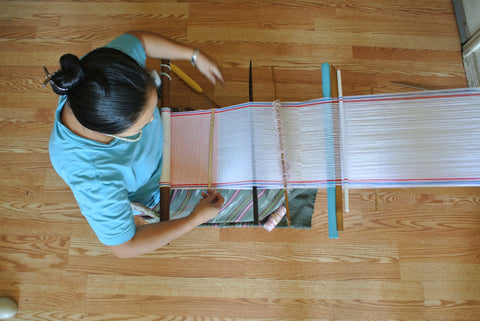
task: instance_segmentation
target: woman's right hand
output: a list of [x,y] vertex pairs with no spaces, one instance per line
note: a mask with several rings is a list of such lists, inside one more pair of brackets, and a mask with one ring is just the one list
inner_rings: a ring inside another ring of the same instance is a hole
[[199,225],[203,223],[207,222],[217,216],[223,203],[224,203],[224,199],[222,195],[218,192],[214,190],[208,190],[207,193],[202,192],[203,199],[199,201],[190,215],[193,218],[198,219]]
[[224,86],[224,81],[222,73],[219,68],[216,62],[211,58],[207,55],[201,51],[199,51],[197,56],[196,65],[198,69],[205,77],[209,79],[212,84],[215,85],[217,80]]

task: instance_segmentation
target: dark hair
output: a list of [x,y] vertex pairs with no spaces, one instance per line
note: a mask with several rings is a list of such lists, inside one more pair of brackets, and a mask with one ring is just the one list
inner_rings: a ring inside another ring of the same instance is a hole
[[63,55],[60,59],[61,69],[52,75],[52,89],[60,95],[66,94],[68,101],[77,120],[84,126],[92,130],[108,134],[117,134],[125,131],[133,125],[138,119],[147,102],[149,89],[154,88],[154,83],[148,72],[131,57],[119,50],[108,48],[99,48],[89,53],[80,60],[77,56],[70,54]]

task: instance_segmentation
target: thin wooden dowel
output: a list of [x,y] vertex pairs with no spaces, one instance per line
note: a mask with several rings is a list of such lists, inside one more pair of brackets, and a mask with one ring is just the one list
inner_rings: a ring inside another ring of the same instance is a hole
[[275,75],[274,68],[272,65],[271,69],[273,85],[274,96],[274,100],[277,100],[277,88]]
[[344,208],[345,212],[349,213],[349,198],[348,175],[348,170],[347,172],[348,164],[345,149],[345,140],[346,136],[345,131],[345,120],[344,116],[343,95],[341,72],[340,70],[337,70],[337,81],[339,100],[340,125],[341,135],[340,143],[341,147],[341,153],[343,158],[342,169],[343,173],[344,199]]
[[213,152],[214,132],[215,113],[215,109],[212,109],[211,112],[210,132],[209,151],[209,162],[208,183],[208,189],[211,189],[212,184],[212,180],[213,160]]
[[[170,61],[166,59],[161,59],[161,71],[160,75],[161,79],[161,91],[160,108],[170,107],[170,79],[172,78],[166,75],[170,75],[170,69],[168,66],[170,65]],[[160,189],[160,208],[159,213],[161,221],[168,221],[170,217],[170,195],[171,191],[170,186],[161,186]]]

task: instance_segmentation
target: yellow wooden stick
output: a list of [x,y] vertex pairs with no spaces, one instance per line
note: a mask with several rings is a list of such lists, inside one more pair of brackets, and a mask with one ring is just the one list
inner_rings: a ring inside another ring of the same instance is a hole
[[197,83],[185,73],[177,66],[171,63],[170,64],[171,70],[183,81],[193,90],[198,93],[204,92],[203,91],[203,90],[198,83]]
[[170,62],[171,71],[174,73],[193,90],[201,95],[212,104],[215,108],[219,108],[221,107],[217,104],[209,97],[204,93],[202,87],[184,72],[177,66],[171,63]]

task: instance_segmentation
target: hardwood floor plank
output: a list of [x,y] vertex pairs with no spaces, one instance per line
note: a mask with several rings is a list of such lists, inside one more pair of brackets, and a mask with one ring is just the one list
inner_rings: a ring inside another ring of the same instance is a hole
[[398,263],[353,263],[349,264],[345,263],[321,263],[277,262],[267,261],[260,264],[246,263],[245,272],[246,277],[250,279],[264,279],[287,280],[312,280],[316,281],[333,280],[347,281],[364,280],[375,280],[396,281],[400,280],[400,273]]
[[448,60],[458,59],[459,51],[435,50],[403,49],[396,48],[374,47],[356,46],[352,46],[352,56],[357,59],[388,60],[431,63],[441,63]]
[[417,210],[432,213],[437,213],[442,212],[447,213],[453,211],[457,213],[464,213],[480,214],[480,188],[476,187],[465,187],[463,188],[437,188],[433,190],[429,188],[397,189],[380,190],[378,194],[378,210],[396,211],[399,210],[403,211],[408,210]]
[[446,320],[444,319],[455,321],[466,320],[470,320],[474,321],[478,320],[478,316],[480,313],[480,302],[476,301],[470,301],[468,300],[464,301],[460,300],[458,301],[442,300],[437,301],[429,301],[426,308],[425,317],[429,320]]
[[442,282],[430,282],[432,281],[423,282],[423,286],[425,293],[425,301],[444,300],[449,300],[456,301],[463,300],[468,301],[466,300],[476,301],[480,303],[480,281],[476,281],[468,282],[457,281],[459,282],[446,281]]
[[446,239],[445,235],[438,237],[430,235],[426,237],[411,239],[402,241],[400,255],[401,262],[416,263],[416,262],[443,263],[480,264],[480,240],[470,233],[465,235],[454,237],[452,236]]
[[478,282],[480,275],[480,264],[443,263],[405,263],[401,262],[400,265],[401,279],[405,281],[442,281],[440,282],[449,281],[467,282],[466,281]]
[[0,266],[0,271],[35,272],[41,272],[47,269],[52,273],[55,271],[60,272],[66,267],[68,256],[68,246],[69,236],[59,234],[45,235],[30,235],[26,234],[20,235],[7,235],[3,233],[0,236],[0,246],[1,250],[0,255],[2,264]]
[[71,312],[80,311],[84,308],[86,283],[87,279],[85,275],[74,274],[51,270],[51,272],[37,273],[23,272],[17,273],[13,276],[0,272],[1,280],[9,280],[6,282],[11,284],[6,286],[11,288],[10,293],[15,294],[20,313],[18,315],[18,319],[23,319],[21,314],[26,313],[28,314],[35,311],[62,311]]
[[458,35],[454,28],[456,23],[454,18],[449,15],[436,12],[436,9],[427,9],[431,15],[431,19],[427,20],[418,18],[428,13],[419,11],[416,4],[412,4],[410,11],[407,7],[400,11],[393,11],[394,14],[383,15],[366,10],[366,6],[360,6],[349,10],[345,9],[340,9],[335,11],[335,15],[331,15],[326,17],[317,17],[315,20],[317,26],[316,30],[323,30],[322,26],[335,25],[335,29],[343,32],[361,34],[386,34],[397,35],[401,29],[401,34],[405,36],[428,37],[448,37],[454,40]]
[[5,153],[24,154],[28,154],[35,153],[39,154],[43,153],[44,154],[48,153],[48,149],[43,146],[48,145],[48,138],[43,137],[41,138],[18,138],[15,142],[4,140],[0,141],[0,154]]
[[361,300],[362,299],[347,301],[349,300],[279,300],[275,301],[275,305],[271,307],[271,316],[273,319],[278,318],[295,318],[301,314],[305,319],[314,318],[320,316],[327,320],[396,320],[400,319],[413,320],[425,320],[425,308],[423,302],[415,300],[405,301]]
[[[37,16],[43,13],[56,14],[63,16],[67,16],[73,13],[86,14],[100,14],[104,15],[119,14],[141,14],[157,12],[162,12],[166,15],[182,14],[187,17],[188,3],[177,3],[177,1],[165,1],[143,2],[140,6],[133,1],[118,1],[114,2],[92,1],[88,2],[66,1],[54,1],[50,2],[40,1],[16,1],[12,2],[6,1],[2,1],[2,7],[8,15],[13,17],[17,16],[22,17]],[[141,21],[142,16],[138,17]]]
[[[9,218],[14,214],[15,219],[28,219],[33,217],[50,223],[52,220],[69,221],[80,221],[85,224],[85,218],[82,216],[70,190],[60,189],[49,189],[37,188],[43,184],[40,181],[37,185],[33,183],[27,186],[23,185],[16,186],[11,184],[0,193],[2,200],[0,207],[2,210],[0,217]],[[48,192],[49,198],[43,195]]]
[[142,306],[142,314],[153,315],[159,314],[163,315],[186,316],[195,316],[201,318],[257,318],[264,319],[269,317],[269,311],[268,300],[262,299],[227,299],[215,297],[204,300],[201,298],[176,296],[176,297],[145,296],[131,295],[87,295],[86,302],[85,311],[89,313],[105,313],[128,314],[136,310],[138,306]]
[[[153,276],[129,276],[125,277],[117,276],[103,276],[90,276],[87,291],[88,295],[152,295],[165,297],[176,296],[205,297],[231,299],[268,299],[273,300],[294,298],[298,300],[318,299],[331,300],[354,300],[361,295],[366,300],[423,300],[423,289],[421,285],[415,282],[411,283],[382,281],[315,281],[291,280],[265,280],[259,279],[251,280],[230,278],[226,279],[198,278],[169,278]],[[163,286],[157,286],[158,281]]]
[[474,213],[470,213],[463,215],[458,215],[452,209],[448,212],[438,213],[434,214],[436,220],[432,220],[432,215],[429,215],[423,211],[412,211],[403,213],[399,211],[395,212],[389,211],[379,211],[374,213],[363,215],[364,219],[363,225],[367,227],[378,228],[391,228],[403,230],[409,229],[413,230],[422,231],[437,229],[453,230],[478,231],[480,227],[480,218],[478,214]]
[[[335,8],[326,8],[320,5],[312,6],[304,6],[300,4],[296,5],[295,2],[289,3],[272,3],[267,6],[260,6],[253,2],[239,7],[233,6],[229,3],[218,3],[204,4],[206,3],[191,4],[189,12],[189,24],[191,27],[208,25],[211,26],[223,27],[226,25],[233,26],[244,29],[268,29],[309,30],[313,30],[314,26],[314,19],[321,17],[327,17],[335,13]],[[248,17],[248,19],[237,19],[238,16]],[[289,10],[291,14],[284,15],[285,10]],[[221,17],[217,14],[221,12]]]
[[37,27],[27,26],[3,26],[0,30],[0,38],[3,39],[8,39],[25,38],[30,39],[34,38],[36,33]]
[[[397,261],[398,255],[398,249],[394,246],[367,244],[346,245],[342,248],[344,252],[339,252],[337,247],[333,244],[317,244],[273,243],[267,244],[251,242],[244,244],[240,242],[233,242],[223,243],[218,244],[212,253],[205,252],[205,256],[213,258],[218,257],[231,259],[255,261],[261,262],[265,261],[290,262],[288,261],[305,262],[349,262],[353,263],[362,262],[393,263]],[[188,244],[180,244],[181,239],[177,243],[188,251],[181,253],[181,257],[195,256],[199,254],[197,249],[188,250]],[[175,250],[172,246],[166,252]]]
[[224,40],[266,42],[280,42],[299,44],[317,43],[323,45],[346,45],[367,46],[371,47],[382,46],[391,48],[410,49],[441,50],[445,50],[458,51],[460,45],[457,37],[452,35],[451,37],[442,36],[438,37],[431,36],[425,37],[391,34],[386,35],[369,33],[359,34],[352,32],[335,33],[328,31],[334,29],[335,21],[331,21],[327,24],[323,21],[317,21],[318,26],[315,31],[305,31],[301,33],[289,30],[258,30],[253,33],[245,33],[245,30],[233,28],[222,28],[222,33],[218,34],[213,27],[202,27],[190,28],[188,34],[188,38],[198,39],[202,41],[212,40],[212,34],[219,40]]

